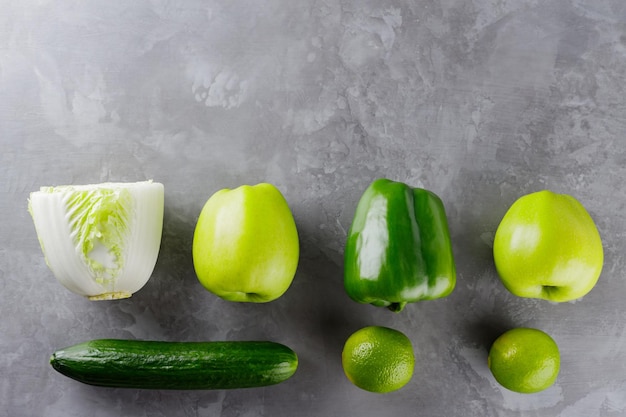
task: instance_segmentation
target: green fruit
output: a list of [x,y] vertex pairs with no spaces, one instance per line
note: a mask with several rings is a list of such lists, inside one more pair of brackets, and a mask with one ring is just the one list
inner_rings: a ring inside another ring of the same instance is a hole
[[298,361],[296,354],[289,348],[281,344],[266,341],[208,342],[170,342],[108,339],[99,339],[56,350],[50,360],[52,367],[62,374],[76,380],[90,385],[125,388],[158,389],[228,389],[267,386],[279,383],[291,377],[297,369]]
[[560,367],[560,355],[558,347],[554,340],[547,334],[540,330],[528,328],[516,328],[503,333],[493,344],[488,355],[488,366],[498,383],[509,390],[521,393],[534,393],[544,390],[553,385],[557,378]]
[[205,288],[222,298],[230,301],[253,302],[269,302],[281,296],[289,287],[295,275],[299,258],[299,243],[297,231],[293,216],[284,197],[277,188],[270,184],[263,183],[253,186],[246,185],[232,190],[225,189],[217,192],[209,198],[201,212],[195,229],[193,241],[193,262],[198,279]]
[[503,218],[496,232],[493,251],[496,268],[503,283],[510,292],[521,297],[539,298],[557,302],[571,301],[582,297],[590,291],[598,281],[603,265],[603,250],[600,236],[593,220],[583,206],[573,196],[545,191],[541,191],[521,197],[512,205]]
[[346,341],[342,354],[342,365],[347,378],[356,386],[367,391],[379,393],[386,393],[400,389],[411,380],[413,374],[415,358],[410,340],[401,332],[390,328],[377,326],[370,326],[361,329],[352,334]]
[[344,287],[348,295],[355,301],[389,309],[394,312],[400,312],[409,303],[446,297],[454,290],[456,283],[456,270],[446,214],[442,201],[434,192],[381,178],[371,183],[360,198],[347,237],[344,254]]

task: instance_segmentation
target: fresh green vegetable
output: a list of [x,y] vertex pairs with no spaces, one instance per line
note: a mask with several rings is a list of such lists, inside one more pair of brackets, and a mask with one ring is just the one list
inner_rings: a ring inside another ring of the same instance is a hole
[[47,264],[60,283],[73,292],[91,299],[115,299],[129,297],[145,285],[154,269],[160,246],[163,221],[164,201],[164,188],[162,184],[147,181],[134,183],[110,183],[72,186],[42,187],[40,191],[31,193],[28,205]]
[[277,188],[271,184],[263,183],[253,186],[245,185],[232,190],[224,189],[217,192],[210,197],[201,211],[195,230],[193,240],[193,262],[198,279],[205,288],[222,298],[230,301],[253,302],[269,302],[281,296],[291,284],[297,268],[299,257],[299,242],[295,222],[286,200]]
[[603,268],[603,249],[600,235],[592,218],[580,202],[570,195],[543,190],[523,196],[513,203],[502,219],[496,231],[493,250],[495,263],[499,276],[507,289],[516,296],[544,299],[554,302],[566,302],[584,297],[596,284]]
[[71,346],[54,352],[50,361],[55,370],[73,379],[91,385],[126,388],[195,390],[200,389],[229,389],[267,386],[279,383],[291,377],[296,371],[298,364],[297,356],[290,348],[278,343],[266,341],[181,342],[146,341],[110,339],[99,339]]
[[367,188],[358,203],[345,248],[344,281],[346,292],[354,301],[386,307],[395,312],[401,311],[407,303],[447,296],[453,291],[457,279],[446,215],[442,201],[432,192],[385,179],[378,179]]

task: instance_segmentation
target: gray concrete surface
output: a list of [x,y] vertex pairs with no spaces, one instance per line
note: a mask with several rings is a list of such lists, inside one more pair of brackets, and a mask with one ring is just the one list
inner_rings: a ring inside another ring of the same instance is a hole
[[[377,416],[386,415],[466,417],[513,416],[590,417],[626,415],[626,291],[624,284],[626,141],[626,3],[621,0],[464,0],[290,1],[286,0],[18,1],[0,1],[0,212],[0,416]],[[151,179],[166,184],[164,235],[159,259],[151,281],[129,300],[92,303],[63,289],[46,267],[26,205],[29,193],[43,186]],[[356,202],[370,181],[382,176],[431,189],[446,203],[458,269],[458,286],[449,298],[410,305],[400,315],[350,301],[344,292],[342,280],[343,247]],[[55,373],[47,361],[53,349],[98,337],[174,340],[221,340],[270,339],[290,345],[301,357],[297,375],[283,384],[261,389],[197,392],[102,389],[83,385]],[[190,254],[193,229],[204,200],[220,188],[268,181],[281,188],[294,213],[301,239],[301,258],[294,284],[280,300],[262,305],[228,303],[205,291],[195,277]],[[605,248],[605,268],[595,289],[578,302],[561,304],[517,298],[506,291],[495,273],[490,245],[497,226],[508,206],[520,195],[545,188],[577,196],[596,220]],[[372,324],[389,326],[407,333],[414,345],[417,362],[414,379],[402,390],[386,395],[370,394],[351,385],[342,372],[340,353],[346,337],[358,328]],[[562,369],[556,384],[542,393],[523,396],[498,387],[485,364],[489,345],[503,330],[519,326],[539,327],[553,336],[562,350]]]

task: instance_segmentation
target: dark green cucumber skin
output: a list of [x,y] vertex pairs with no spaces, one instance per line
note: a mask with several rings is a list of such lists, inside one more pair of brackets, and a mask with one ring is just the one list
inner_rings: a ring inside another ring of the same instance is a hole
[[87,384],[99,386],[125,388],[190,390],[229,389],[259,387],[277,384],[291,377],[297,369],[298,361],[296,353],[285,345],[268,341],[177,342],[107,339],[99,339],[78,344],[58,350],[51,355],[50,363],[55,370],[68,377]]

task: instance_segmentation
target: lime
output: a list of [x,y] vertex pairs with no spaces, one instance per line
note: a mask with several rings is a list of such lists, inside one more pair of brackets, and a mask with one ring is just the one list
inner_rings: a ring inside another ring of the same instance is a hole
[[342,365],[347,378],[355,385],[360,388],[371,392],[384,393],[398,390],[409,382],[413,374],[415,360],[412,345],[408,337],[398,330],[379,326],[368,326],[353,333],[346,341],[342,354]]
[[555,382],[560,368],[560,355],[558,347],[554,340],[547,334],[541,330],[529,328],[516,328],[503,333],[493,344],[488,355],[488,365],[497,382],[509,390],[522,393],[535,393],[548,388]]

